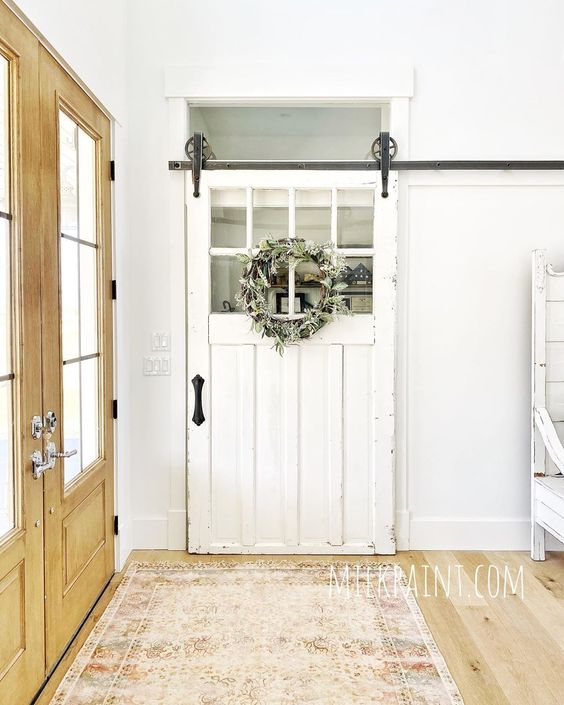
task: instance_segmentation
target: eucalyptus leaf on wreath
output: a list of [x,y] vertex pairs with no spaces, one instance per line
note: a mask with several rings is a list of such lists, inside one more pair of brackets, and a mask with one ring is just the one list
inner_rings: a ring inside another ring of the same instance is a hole
[[[331,243],[320,244],[299,238],[284,238],[279,240],[269,239],[260,240],[258,251],[253,257],[243,253],[237,256],[244,268],[240,282],[241,288],[236,300],[252,320],[252,329],[259,334],[273,339],[275,349],[282,355],[286,346],[310,337],[318,331],[337,314],[351,314],[341,293],[348,285],[341,279],[346,267],[343,256],[337,255]],[[322,275],[319,301],[295,318],[284,318],[270,313],[268,305],[268,290],[272,285],[272,279],[281,269],[294,267],[303,262],[316,264]]]

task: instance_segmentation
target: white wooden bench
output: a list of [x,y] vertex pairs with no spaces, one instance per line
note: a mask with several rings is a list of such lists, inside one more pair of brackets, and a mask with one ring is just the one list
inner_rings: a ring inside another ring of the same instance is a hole
[[536,560],[544,560],[546,535],[547,531],[564,544],[564,313],[564,272],[556,272],[547,262],[545,250],[535,250],[533,254],[532,298],[533,302],[532,347],[532,440],[531,444],[532,480],[531,494],[532,510],[531,556]]

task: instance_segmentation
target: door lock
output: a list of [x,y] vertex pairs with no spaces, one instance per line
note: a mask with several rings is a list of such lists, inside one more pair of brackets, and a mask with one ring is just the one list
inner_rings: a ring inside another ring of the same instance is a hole
[[38,415],[33,415],[31,422],[31,434],[34,439],[40,439],[44,433],[48,439],[52,436],[57,426],[58,421],[55,412],[49,410],[44,418]]
[[77,454],[77,448],[69,451],[57,451],[54,442],[47,442],[45,455],[42,455],[41,450],[36,450],[31,454],[32,466],[32,470],[34,479],[38,479],[42,477],[46,471],[51,470],[55,467],[56,459],[59,458],[66,458],[71,457]]

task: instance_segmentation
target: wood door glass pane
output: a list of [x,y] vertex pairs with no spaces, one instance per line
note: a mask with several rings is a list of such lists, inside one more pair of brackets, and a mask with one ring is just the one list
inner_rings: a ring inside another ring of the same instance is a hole
[[357,189],[353,190],[339,190],[337,197],[337,246],[344,248],[369,248],[373,247],[374,213],[374,190],[366,190]]
[[240,280],[243,267],[236,256],[213,256],[211,259],[211,311],[214,313],[225,313],[242,312],[236,301],[236,297],[240,288]]
[[12,324],[12,296],[13,292],[12,269],[11,221],[9,220],[11,211],[10,186],[10,149],[9,98],[10,83],[9,72],[10,66],[5,57],[0,56],[0,539],[15,527],[15,480],[14,449],[13,386],[14,382]]
[[288,207],[289,199],[288,191],[276,189],[266,190],[255,190],[253,193],[253,244],[256,245],[263,239],[278,239],[288,237],[289,233],[289,211]]
[[218,248],[236,247],[240,248],[246,246],[246,193],[244,189],[230,190],[213,189],[211,193],[211,246]]
[[295,210],[295,236],[321,244],[331,241],[331,190],[319,190],[297,189],[296,193]]
[[83,128],[61,110],[59,114],[60,128],[60,154],[61,184],[60,201],[61,239],[61,326],[63,357],[63,427],[64,447],[66,451],[76,449],[78,454],[64,461],[66,485],[101,457],[100,430],[101,391],[99,375],[100,354],[99,325],[100,306],[98,280],[99,251],[97,229],[97,181],[96,142]]
[[366,313],[372,313],[373,309],[373,257],[346,257],[345,260],[347,268],[344,275],[346,281],[348,285],[342,292],[346,303],[353,313],[359,314]]

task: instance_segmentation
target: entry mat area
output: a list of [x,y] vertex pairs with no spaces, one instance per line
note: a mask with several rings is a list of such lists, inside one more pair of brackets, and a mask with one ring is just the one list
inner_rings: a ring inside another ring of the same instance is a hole
[[462,705],[462,698],[430,633],[402,570],[394,564],[316,561],[263,561],[241,562],[223,561],[202,563],[132,563],[112,599],[50,701],[52,705],[346,705]]

